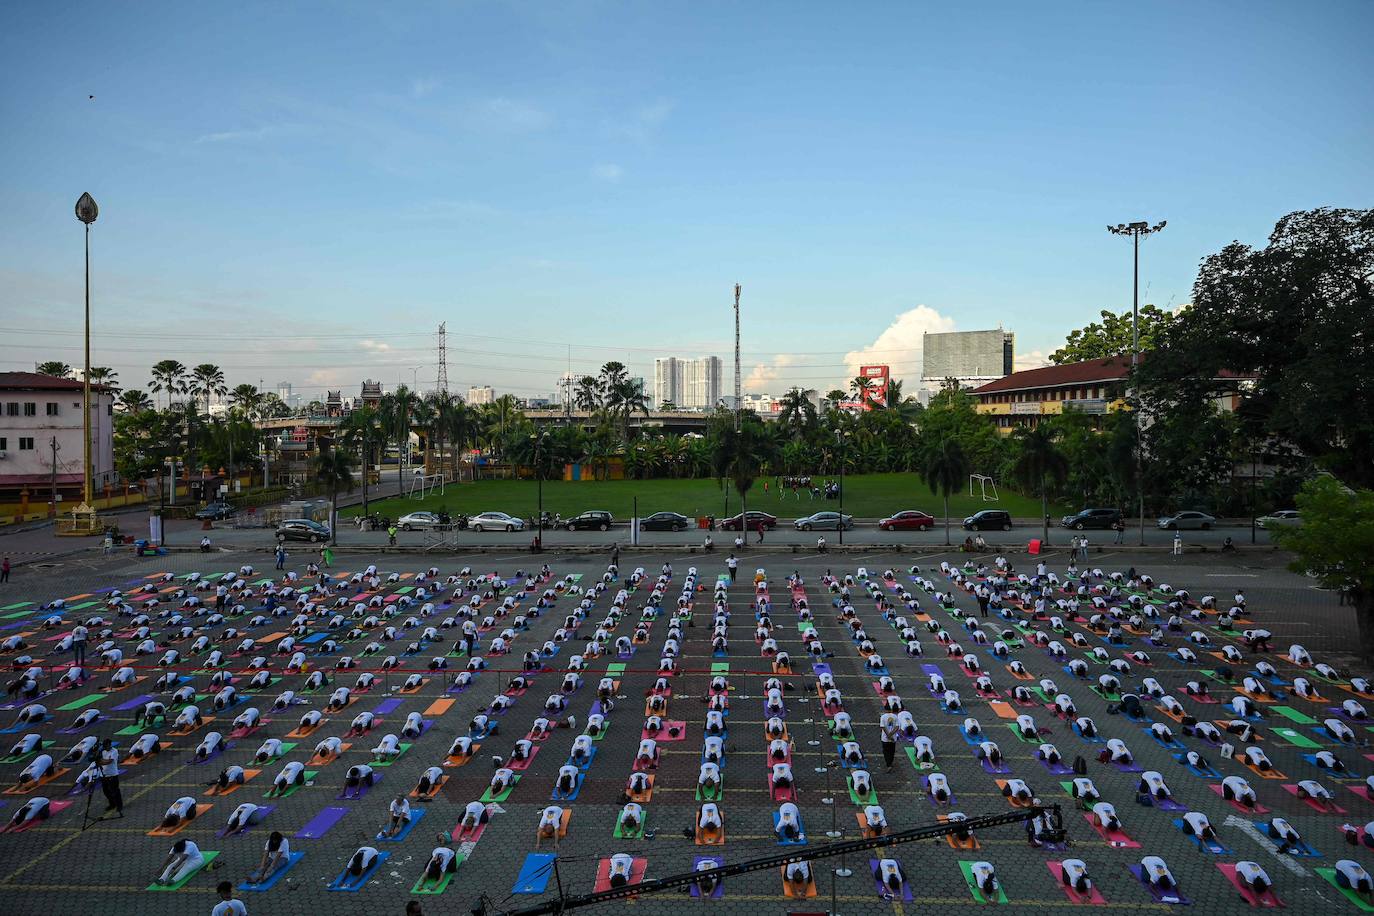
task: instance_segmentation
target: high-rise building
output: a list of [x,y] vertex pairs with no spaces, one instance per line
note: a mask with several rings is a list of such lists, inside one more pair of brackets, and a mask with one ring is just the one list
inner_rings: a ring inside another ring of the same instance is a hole
[[706,356],[698,358],[663,357],[655,360],[654,403],[656,407],[670,402],[677,408],[689,410],[712,410],[721,397],[721,361],[719,357]]
[[493,403],[496,397],[494,390],[491,386],[472,386],[468,389],[467,402],[471,405],[480,405]]
[[1013,372],[1014,356],[1014,333],[999,329],[923,334],[923,379],[937,382],[947,378],[975,380],[1001,378]]

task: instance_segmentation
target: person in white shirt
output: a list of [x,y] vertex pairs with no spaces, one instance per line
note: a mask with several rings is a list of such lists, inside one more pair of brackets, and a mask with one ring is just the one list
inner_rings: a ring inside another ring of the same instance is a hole
[[217,892],[221,900],[213,909],[210,916],[248,916],[247,906],[241,900],[233,898],[234,887],[232,882],[226,880],[219,882]]
[[369,846],[364,846],[355,851],[345,870],[346,874],[351,878],[356,879],[368,871],[377,860],[380,854],[377,849]]
[[173,846],[164,862],[161,873],[154,883],[171,886],[187,878],[205,864],[205,858],[195,843],[187,839],[180,839]]
[[617,853],[611,857],[610,861],[608,878],[612,887],[621,887],[627,885],[632,875],[633,863],[633,857],[623,853]]
[[535,844],[536,849],[541,848],[543,841],[547,839],[552,841],[553,848],[558,849],[559,835],[564,808],[551,805],[543,809],[536,831]]
[[457,858],[446,837],[441,833],[438,837],[439,845],[432,850],[431,856],[425,868],[423,881],[428,882],[439,882],[443,875],[456,872],[457,866]]
[[26,801],[11,817],[6,827],[12,830],[34,821],[47,820],[51,813],[51,802],[49,798],[42,796],[37,796]]
[[380,833],[387,838],[393,838],[401,832],[411,820],[411,807],[409,801],[403,796],[399,795],[394,798],[389,807],[389,821]]
[[169,806],[160,826],[166,829],[178,827],[182,822],[194,819],[197,813],[197,806],[194,798],[186,796],[178,799]]
[[257,871],[251,874],[248,879],[249,884],[261,884],[266,882],[274,873],[288,864],[290,855],[289,841],[279,831],[273,831],[264,843],[263,852]]

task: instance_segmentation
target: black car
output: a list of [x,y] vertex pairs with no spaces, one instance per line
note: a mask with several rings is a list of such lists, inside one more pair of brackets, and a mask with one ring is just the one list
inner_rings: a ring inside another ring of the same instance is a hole
[[998,530],[1009,531],[1013,528],[1010,513],[1004,510],[982,510],[963,520],[963,528],[967,530]]
[[640,520],[640,526],[641,530],[649,531],[653,530],[674,531],[680,531],[685,530],[693,524],[692,519],[678,513],[665,511],[656,513]]
[[1085,509],[1071,516],[1066,516],[1061,519],[1061,526],[1076,530],[1093,529],[1111,529],[1122,521],[1122,513],[1116,509],[1095,508]]
[[317,543],[329,540],[331,533],[328,526],[309,519],[290,519],[282,521],[276,530],[276,536],[279,541],[291,540]]
[[567,530],[578,530],[591,529],[603,531],[609,530],[614,521],[612,515],[609,511],[594,510],[585,512],[566,521]]
[[195,519],[200,520],[221,520],[235,515],[238,511],[237,507],[223,501],[216,501],[208,504],[195,513]]

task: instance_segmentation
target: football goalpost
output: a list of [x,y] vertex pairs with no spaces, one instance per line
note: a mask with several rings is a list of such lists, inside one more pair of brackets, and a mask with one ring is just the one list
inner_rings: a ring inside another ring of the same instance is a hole
[[990,475],[970,474],[969,479],[969,494],[971,498],[975,496],[975,482],[978,485],[982,500],[987,501],[1000,501],[994,478]]
[[416,468],[413,473],[407,495],[416,499],[421,499],[437,490],[442,496],[445,492],[446,479],[443,473],[425,475],[421,469]]

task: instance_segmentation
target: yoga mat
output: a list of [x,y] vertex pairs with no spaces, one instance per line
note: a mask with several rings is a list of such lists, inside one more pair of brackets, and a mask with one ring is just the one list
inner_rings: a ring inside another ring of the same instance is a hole
[[492,794],[490,784],[479,799],[484,804],[504,802],[522,778],[520,774],[514,774],[506,789],[497,795]]
[[442,698],[434,701],[422,712],[422,716],[427,718],[432,716],[436,717],[444,713],[453,706],[456,701],[452,699]]
[[1355,906],[1365,912],[1374,912],[1374,905],[1362,898],[1355,891],[1340,886],[1336,877],[1336,870],[1332,868],[1317,868],[1313,870],[1325,880]]
[[1084,817],[1095,831],[1113,848],[1141,848],[1141,844],[1135,841],[1122,831],[1118,830],[1109,831],[1102,827],[1091,813],[1085,813]]
[[[275,810],[275,805],[262,805],[257,807],[262,816],[261,820],[265,820],[270,813]],[[255,824],[250,824],[233,833],[234,836],[238,836],[250,831]],[[222,828],[214,835],[219,838],[223,838],[230,835],[227,828]]]
[[975,900],[982,905],[991,902],[1002,904],[1008,903],[1008,899],[999,879],[998,881],[997,896],[994,901],[989,901],[978,886],[973,876],[972,871],[973,862],[960,860],[959,865],[965,879],[966,884]]
[[[892,900],[896,897],[889,888],[876,877],[880,864],[880,860],[876,858],[869,858],[870,873],[873,877],[875,888],[880,898],[884,900]],[[906,902],[912,902],[914,898],[908,882],[903,881],[900,891],[900,898]]]
[[424,887],[425,877],[423,871],[410,893],[418,895],[439,895],[443,893],[458,870],[466,860],[466,855],[457,852],[454,862],[454,871],[444,873],[437,882]]
[[1312,725],[1319,724],[1319,720],[1307,715],[1296,709],[1288,706],[1277,705],[1270,707],[1270,711],[1278,714],[1300,725]]
[[154,698],[154,694],[143,694],[114,707],[115,711],[129,711],[138,708],[142,706]]
[[[594,887],[594,892],[600,892],[611,888],[609,877],[611,860],[607,858],[599,860]],[[626,886],[640,884],[647,869],[647,859],[640,857],[633,857],[631,871]]]
[[1089,891],[1085,896],[1063,882],[1063,867],[1060,861],[1052,861],[1046,863],[1049,870],[1054,876],[1056,882],[1071,902],[1081,904],[1105,904],[1105,899],[1098,888],[1095,881],[1091,882]]
[[337,806],[327,806],[311,820],[304,825],[293,837],[299,839],[320,839],[351,810],[347,807]]
[[269,890],[279,881],[281,877],[304,857],[305,851],[293,851],[288,856],[286,864],[274,871],[265,881],[255,884],[251,883],[246,880],[239,882],[237,889],[241,891],[249,891],[264,892]]
[[1323,746],[1291,728],[1283,727],[1278,728],[1274,728],[1274,732],[1285,739],[1291,744],[1305,749],[1318,750]]
[[360,785],[352,789],[345,787],[336,795],[336,799],[358,800],[364,797],[383,780],[383,774],[374,772],[372,786]]
[[402,705],[403,700],[396,698],[389,698],[381,702],[373,711],[374,715],[380,717],[394,711]]
[[[696,856],[693,862],[693,872],[702,862],[710,862],[715,867],[720,867],[724,865],[724,858],[717,856]],[[723,881],[719,881],[708,899],[720,899],[724,893]],[[690,889],[691,896],[698,898],[702,897],[699,887],[694,883]]]
[[423,817],[426,812],[424,808],[412,807],[409,820],[395,836],[389,837],[385,835],[385,831],[379,831],[376,836],[377,840],[385,842],[399,842],[405,839],[411,831],[419,822]]
[[512,894],[542,894],[547,886],[553,874],[552,864],[557,855],[552,853],[528,853],[512,887]]
[[390,856],[389,852],[380,852],[372,866],[361,875],[345,884],[339,882],[345,878],[346,874],[342,873],[325,889],[329,891],[348,892],[356,892],[366,885],[373,875]]
[[1190,905],[1192,901],[1183,895],[1177,887],[1168,892],[1162,891],[1152,885],[1145,879],[1142,865],[1136,864],[1128,867],[1131,873],[1157,903],[1177,905]]
[[147,887],[147,891],[174,891],[179,889],[189,882],[193,878],[207,867],[219,855],[219,851],[202,851],[204,862],[201,867],[197,869],[181,880],[171,885],[151,884]]
[[78,699],[57,707],[57,711],[71,711],[79,709],[97,702],[105,695],[102,693],[96,693]]
[[[1196,836],[1185,833],[1184,835],[1199,849],[1213,854],[1222,855],[1228,854],[1228,849],[1217,840],[1203,840]],[[1185,822],[1181,819],[1173,819],[1172,824],[1182,832],[1183,828]]]
[[1217,867],[1237,891],[1242,898],[1252,907],[1265,908],[1280,908],[1286,906],[1275,893],[1272,887],[1268,888],[1263,894],[1258,894],[1248,888],[1240,881],[1235,864],[1217,863]]
[[[289,797],[304,786],[302,785],[292,784],[279,794],[271,797],[280,798],[285,798]],[[318,774],[319,770],[305,770],[303,774],[304,785],[312,784]],[[263,797],[269,797],[266,792]]]
[[13,833],[22,833],[36,826],[46,823],[63,811],[75,804],[76,802],[51,800],[49,803],[49,816],[48,821],[31,820],[26,822],[20,827],[11,829],[7,826],[0,832]]
[[401,759],[413,745],[410,743],[398,742],[398,752],[395,756],[379,761],[374,761],[371,765],[374,767],[389,767],[395,762]]

